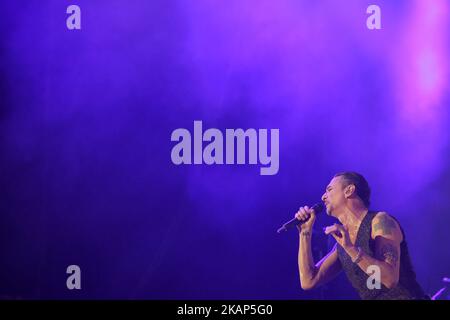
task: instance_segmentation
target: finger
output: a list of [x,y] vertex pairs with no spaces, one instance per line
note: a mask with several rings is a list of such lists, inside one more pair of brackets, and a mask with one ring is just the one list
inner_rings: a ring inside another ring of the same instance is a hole
[[302,210],[300,210],[302,218],[305,219],[309,218],[310,214],[303,208],[300,209]]
[[341,238],[343,237],[343,233],[339,230],[336,230],[332,232],[332,235],[337,236],[335,237]]
[[346,233],[346,230],[344,226],[339,224],[335,224],[337,231],[342,235]]
[[315,213],[314,209],[307,206],[304,208],[308,208],[306,210],[310,215],[314,215]]
[[298,211],[295,215],[295,218],[302,221],[305,219],[305,215],[299,212]]
[[336,239],[336,237],[340,238],[342,237],[342,233],[341,232],[336,225],[333,225],[326,228],[325,229],[325,234],[329,235],[330,234],[334,236]]
[[335,226],[333,225],[331,226],[325,227],[324,230],[325,234],[327,234],[327,235],[331,233],[336,231],[337,230]]
[[340,243],[341,240],[335,233],[331,233],[331,234],[338,243]]

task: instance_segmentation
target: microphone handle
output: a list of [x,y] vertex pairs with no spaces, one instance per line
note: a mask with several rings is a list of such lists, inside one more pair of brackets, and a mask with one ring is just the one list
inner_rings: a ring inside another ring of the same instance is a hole
[[277,231],[277,233],[281,233],[282,231],[286,231],[291,228],[298,225],[301,225],[309,220],[309,218],[305,220],[300,220],[296,218],[293,218],[281,226]]
[[[290,220],[281,226],[277,231],[277,233],[282,233],[280,232],[286,231],[291,228],[298,225],[301,225],[306,222],[311,218],[309,216],[308,219],[304,220],[300,220],[294,217],[294,218]],[[314,210],[316,215],[321,212],[324,208],[324,207],[323,203],[318,203],[313,206],[310,208]]]

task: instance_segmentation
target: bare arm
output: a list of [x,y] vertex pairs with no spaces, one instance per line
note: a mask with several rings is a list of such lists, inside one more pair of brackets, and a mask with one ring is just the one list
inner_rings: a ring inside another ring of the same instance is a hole
[[300,278],[300,282],[302,289],[307,290],[317,287],[326,283],[333,279],[342,269],[340,262],[338,258],[337,250],[335,245],[332,250],[315,265],[313,260],[311,246],[311,235],[310,231],[302,231],[300,234],[299,245],[298,262]]

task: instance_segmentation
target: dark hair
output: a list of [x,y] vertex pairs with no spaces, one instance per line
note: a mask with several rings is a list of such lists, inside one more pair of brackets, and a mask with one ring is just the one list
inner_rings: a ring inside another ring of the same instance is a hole
[[362,200],[366,208],[369,208],[370,204],[370,197],[371,191],[369,185],[367,181],[361,174],[354,172],[339,172],[341,173],[337,173],[334,177],[342,177],[345,181],[346,183],[344,187],[349,186],[347,185],[353,184],[355,187],[356,193],[358,197]]

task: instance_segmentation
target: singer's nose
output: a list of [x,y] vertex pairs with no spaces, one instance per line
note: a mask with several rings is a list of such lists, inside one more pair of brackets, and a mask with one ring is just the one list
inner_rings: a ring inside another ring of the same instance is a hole
[[325,201],[326,199],[326,193],[324,193],[321,198],[322,201]]

